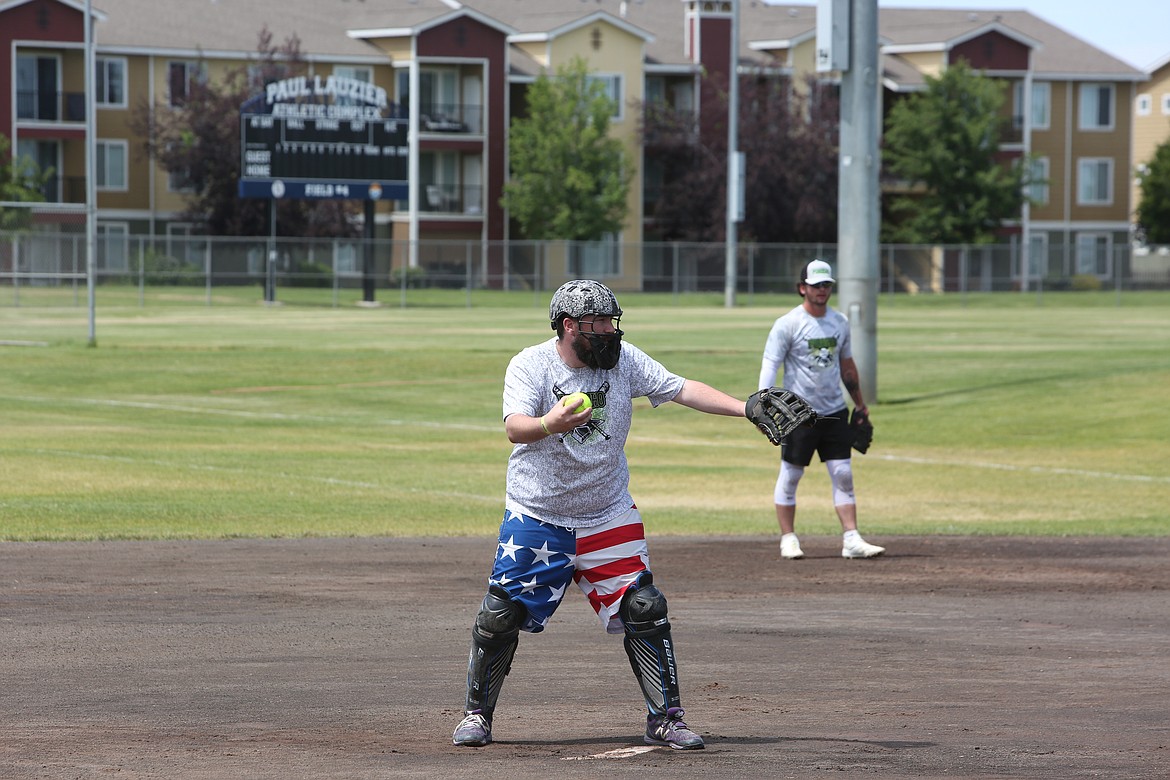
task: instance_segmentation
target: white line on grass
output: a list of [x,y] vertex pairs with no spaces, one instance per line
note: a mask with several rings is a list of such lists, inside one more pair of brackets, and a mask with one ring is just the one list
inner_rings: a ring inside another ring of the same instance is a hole
[[943,460],[904,456],[874,454],[874,458],[888,461],[912,463],[922,465],[970,468],[1017,472],[1040,473],[1150,483],[1163,483],[1170,484],[1170,476],[1139,475],[1042,466],[1020,466],[1008,464]]
[[[263,419],[336,423],[354,422],[348,418],[225,409],[220,408],[104,399],[61,399],[42,397],[12,397],[11,400],[33,403],[73,403],[98,406],[137,408],[205,415],[219,415]],[[1141,475],[1041,466],[1022,466],[998,463],[955,461],[873,453],[869,458],[922,465],[1050,474],[1170,485],[1170,476]],[[373,421],[387,426],[499,432],[500,427],[457,423],[379,418]],[[706,441],[668,438],[631,436],[631,442],[639,444],[653,443],[674,446],[695,446],[707,448],[744,448],[752,445],[741,442],[723,441]]]
[[[173,469],[184,469],[190,471],[204,471],[242,476],[255,475],[256,472],[238,468],[175,462],[149,458],[135,458],[127,456],[117,456],[66,450],[38,448],[25,451],[40,455],[71,458],[107,462],[116,462],[134,465],[150,465]],[[487,496],[460,492],[397,486],[336,478],[278,472],[265,472],[265,476],[272,476],[302,482],[307,481],[335,486],[466,499],[487,502],[499,501],[497,496]]]

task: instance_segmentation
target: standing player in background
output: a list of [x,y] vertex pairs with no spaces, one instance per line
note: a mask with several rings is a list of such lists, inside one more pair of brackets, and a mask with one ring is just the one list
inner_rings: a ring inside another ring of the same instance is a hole
[[[488,588],[472,627],[465,714],[453,735],[454,745],[482,746],[492,742],[492,720],[503,681],[509,671],[521,632],[542,632],[573,581],[577,583],[608,633],[624,635],[625,650],[647,706],[645,743],[681,749],[702,749],[704,740],[684,723],[667,602],[652,577],[642,519],[629,493],[629,470],[624,449],[632,420],[633,398],[646,397],[654,407],[670,401],[710,414],[749,418],[776,444],[789,423],[809,422],[814,415],[804,402],[782,396],[783,409],[773,407],[770,394],[754,394],[747,404],[700,382],[676,375],[633,345],[622,342],[619,302],[607,286],[592,280],[573,280],[561,286],[550,299],[550,322],[556,336],[521,351],[510,362],[504,378],[503,413],[506,433],[514,446],[508,460],[505,507]],[[588,395],[593,408],[569,408],[561,400],[577,391]],[[577,720],[568,712],[560,728]]]
[[835,282],[829,263],[815,259],[803,267],[796,287],[804,302],[775,321],[764,348],[759,383],[761,390],[774,384],[779,369],[783,366],[783,387],[808,401],[819,416],[815,427],[800,427],[787,435],[782,445],[781,463],[774,494],[776,513],[781,533],[781,557],[791,560],[805,557],[795,531],[796,489],[815,452],[825,464],[832,483],[833,503],[843,531],[843,558],[873,558],[885,552],[885,548],[867,543],[858,532],[851,455],[856,433],[849,420],[842,384],[854,403],[855,420],[868,426],[868,411],[861,392],[858,369],[852,357],[849,324],[846,317],[827,305]]

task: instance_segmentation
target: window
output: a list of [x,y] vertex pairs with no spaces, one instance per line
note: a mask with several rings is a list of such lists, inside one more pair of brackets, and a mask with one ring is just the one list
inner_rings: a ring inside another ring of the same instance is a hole
[[16,62],[17,118],[22,119],[55,121],[59,119],[59,65],[57,57],[28,55],[17,55]]
[[1108,205],[1112,203],[1113,197],[1112,189],[1113,169],[1113,160],[1109,158],[1082,158],[1078,160],[1077,175],[1077,201],[1079,205]]
[[126,107],[126,60],[122,58],[97,58],[95,74],[96,78],[96,92],[95,99],[98,106]]
[[585,242],[575,242],[571,245],[569,263],[570,274],[578,278],[594,278],[620,275],[620,249],[615,234],[607,233],[599,241]]
[[200,63],[191,61],[173,61],[168,64],[168,99],[171,106],[184,106],[190,97],[191,85],[205,82],[206,74]]
[[[1050,126],[1051,86],[1050,82],[1032,82],[1031,130],[1047,130]],[[1014,109],[1013,114],[1016,126],[1019,127],[1025,110],[1024,99],[1024,82],[1016,82],[1014,89]]]
[[1027,265],[1027,278],[1038,279],[1046,276],[1048,256],[1048,234],[1044,232],[1034,232],[1029,234]]
[[1148,116],[1151,114],[1152,106],[1152,97],[1148,94],[1141,94],[1137,96],[1136,105],[1136,112],[1138,116]]
[[98,268],[103,270],[125,272],[129,270],[129,248],[128,239],[129,231],[127,223],[116,223],[100,222],[95,226],[96,244],[96,256]]
[[1027,197],[1035,205],[1045,205],[1049,203],[1050,194],[1049,185],[1050,161],[1048,157],[1037,157],[1032,160],[1029,175],[1029,182],[1026,192]]
[[419,211],[451,212],[460,210],[460,189],[458,185],[459,158],[456,152],[436,152],[420,152],[419,161],[419,170],[420,192],[424,200],[420,206]]
[[193,226],[185,223],[169,223],[166,228],[166,243],[168,256],[177,260],[184,265],[202,267],[204,266],[206,247],[206,241],[193,236]]
[[96,143],[96,185],[99,190],[125,191],[127,187],[127,158],[128,142],[123,140],[104,141],[99,139]]
[[188,169],[168,172],[167,188],[169,192],[195,192],[195,187],[191,181],[190,174]]
[[666,101],[666,86],[665,79],[661,76],[647,76],[645,84],[645,101],[649,104],[664,104]]
[[1113,99],[1114,93],[1113,84],[1081,84],[1080,91],[1079,127],[1082,130],[1108,130],[1113,129]]
[[363,257],[360,247],[354,243],[348,243],[334,242],[334,264],[335,272],[340,275],[357,275],[363,272]]
[[1085,233],[1077,233],[1076,240],[1075,273],[1105,277],[1109,276],[1110,238],[1109,234]]
[[1161,113],[1164,115],[1170,115],[1170,93],[1163,93],[1161,101]]
[[623,77],[619,74],[604,75],[598,74],[592,74],[587,77],[587,83],[598,82],[602,83],[606,95],[614,103],[615,109],[611,118],[616,121],[622,120],[624,115],[623,96]]

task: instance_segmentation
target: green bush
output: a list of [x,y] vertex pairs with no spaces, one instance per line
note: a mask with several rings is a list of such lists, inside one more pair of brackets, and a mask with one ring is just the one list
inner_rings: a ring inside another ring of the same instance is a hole
[[202,268],[166,254],[152,250],[145,254],[143,260],[143,272],[145,284],[151,285],[174,286],[191,285],[198,285],[203,283]]
[[311,288],[323,288],[330,287],[332,283],[332,270],[328,265],[306,261],[298,261],[294,266],[285,284],[290,287]]
[[1076,291],[1099,291],[1102,286],[1101,280],[1097,276],[1089,274],[1078,274],[1071,277],[1070,289]]
[[390,274],[390,281],[391,287],[400,288],[404,286],[409,289],[420,289],[427,286],[427,273],[425,269],[421,267],[408,267],[404,268],[400,267],[392,270]]

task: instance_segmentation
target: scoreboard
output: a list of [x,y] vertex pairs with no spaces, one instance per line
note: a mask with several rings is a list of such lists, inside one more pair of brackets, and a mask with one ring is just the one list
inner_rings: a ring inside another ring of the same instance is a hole
[[404,118],[386,118],[315,116],[284,116],[277,114],[241,113],[242,153],[239,193],[242,197],[377,199],[406,199],[408,174],[408,120]]

